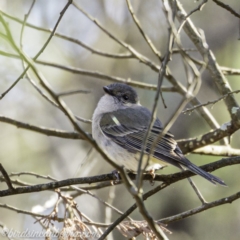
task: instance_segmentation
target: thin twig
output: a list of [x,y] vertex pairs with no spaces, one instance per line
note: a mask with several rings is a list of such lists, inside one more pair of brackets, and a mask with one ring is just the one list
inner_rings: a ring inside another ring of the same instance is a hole
[[186,15],[185,19],[189,18],[192,14],[198,11],[202,11],[203,8],[208,1],[209,0],[203,0],[202,3],[199,4],[196,8],[191,11]]
[[72,3],[72,0],[68,0],[67,4],[65,6],[60,13],[60,15],[52,31],[47,40],[40,50],[38,52],[33,59],[36,60],[41,54],[45,49],[51,40],[55,33],[65,13],[69,7]]
[[188,108],[181,113],[185,113],[183,114],[188,113],[190,112],[191,113],[198,108],[205,106],[212,105],[213,108],[213,104],[214,105],[220,101],[225,99],[226,98],[230,95],[232,94],[236,94],[240,92],[240,90],[235,90],[237,91],[233,91],[226,94],[222,96],[218,99],[213,101],[209,101],[205,103],[197,105],[191,108]]
[[73,2],[73,5],[81,12],[91,21],[100,29],[107,35],[112,39],[123,47],[127,50],[132,53],[134,57],[140,61],[140,62],[145,64],[155,71],[159,71],[159,66],[155,63],[143,55],[141,54],[135,49],[134,48],[123,41],[121,40],[105,28],[104,28],[100,22],[85,11],[79,6],[75,3],[77,2]]
[[23,78],[26,73],[28,69],[25,69],[22,73],[14,82],[7,90],[0,95],[0,100],[4,98],[7,93],[8,95],[8,92],[14,88],[19,81]]
[[[91,186],[81,187],[81,189],[88,190],[96,190],[104,188],[111,187],[113,186],[112,183],[112,181],[108,181],[110,182],[104,182],[97,184],[92,184]],[[122,181],[118,181],[118,182],[114,184],[114,186],[119,185],[122,184]],[[71,196],[75,197],[74,198],[78,196],[79,194],[77,191],[76,193],[71,195]]]
[[[142,170],[142,163],[145,152],[145,150],[150,131],[151,131],[153,125],[156,118],[156,111],[159,97],[161,90],[161,86],[163,82],[163,78],[164,78],[168,62],[170,61],[171,53],[171,49],[173,45],[173,41],[172,34],[173,33],[169,32],[168,45],[168,50],[166,54],[162,63],[162,65],[159,71],[158,80],[158,87],[155,96],[154,103],[152,108],[152,112],[149,124],[146,132],[144,137],[142,146],[140,158],[139,159],[138,168],[137,173],[138,171],[138,176],[137,178],[136,185],[138,189],[139,193],[141,191],[142,183],[142,176],[144,169],[145,171],[146,165]],[[150,152],[149,156],[150,158],[151,153]],[[165,104],[164,99],[163,102]],[[149,162],[149,158],[148,157],[148,160]]]
[[[31,186],[32,184],[18,180],[15,180],[11,179],[11,183],[15,185],[16,186]],[[2,176],[0,176],[0,182],[5,182],[5,178]]]
[[[71,5],[72,1],[73,0],[69,0],[68,2],[60,14],[60,16],[56,24],[55,25],[53,30],[47,40],[43,46],[38,52],[33,59],[36,60],[45,49],[54,35],[55,32],[64,14],[70,5]],[[14,83],[11,85],[9,89],[2,94],[1,93],[0,99],[2,99],[22,78],[28,70],[29,68],[29,66],[27,66],[27,67]],[[0,11],[1,18],[3,22],[3,16],[2,18],[3,13],[1,12]],[[23,22],[24,26],[26,24],[24,20]],[[29,12],[29,14],[31,10],[33,5],[32,5]],[[13,39],[10,39],[10,41],[13,41]],[[8,36],[10,36],[9,34],[8,32]]]
[[[112,209],[108,207],[105,207],[105,221],[106,225],[108,225],[109,226],[111,222],[112,216]],[[111,204],[112,204],[115,198],[115,192],[116,188],[114,187],[113,187],[109,189],[107,202]],[[107,240],[113,240],[114,238],[113,239],[113,235],[111,232],[110,236],[108,236]]]
[[[187,14],[178,0],[176,0],[174,6],[176,5],[177,9],[177,19],[178,17],[179,21],[183,21],[186,20],[185,24],[184,24],[183,28],[186,33],[192,41],[203,57],[207,56],[208,64],[207,63],[207,68],[211,74],[213,80],[216,84],[220,93],[223,95],[227,94],[232,91],[229,84],[228,83],[219,66],[213,53],[210,49],[206,41],[193,24],[190,18],[185,19],[185,18]],[[229,95],[225,100],[225,103],[228,109],[228,111],[233,120],[238,121],[236,114],[232,114],[232,108],[235,107],[239,107],[239,106],[236,100],[233,95]]]
[[[70,186],[74,189],[77,190],[82,193],[89,195],[94,198],[98,200],[100,202],[107,207],[111,209],[117,213],[121,215],[124,213],[122,212],[118,209],[110,204],[110,203],[103,200],[93,193],[88,190],[85,190],[81,188],[74,186]],[[132,220],[130,217],[129,220]]]
[[0,164],[0,171],[5,179],[5,181],[9,189],[11,189],[13,192],[15,189],[12,184],[11,180],[8,174],[1,163]]
[[86,90],[74,90],[70,91],[67,91],[59,93],[58,92],[58,96],[65,96],[77,94],[82,93],[87,94],[91,92],[92,91]]
[[131,15],[133,20],[141,34],[145,40],[152,51],[159,59],[161,62],[161,55],[160,53],[153,44],[152,42],[147,35],[143,29],[140,23],[133,10],[133,8],[131,4],[131,0],[126,0],[128,8],[129,11]]
[[240,69],[236,69],[220,66],[222,67],[220,67],[224,75],[240,75]]
[[22,43],[24,28],[26,24],[28,18],[35,4],[36,0],[33,0],[31,5],[30,6],[29,10],[28,10],[27,14],[24,15],[24,19],[22,25],[20,36],[20,45],[21,49],[23,47]]
[[240,14],[238,13],[232,8],[228,5],[218,0],[213,0],[213,2],[214,2],[219,6],[230,12],[231,14],[239,18],[240,18]]
[[92,120],[83,118],[75,115],[75,118],[80,121],[86,123],[91,124],[92,122]]
[[[192,68],[197,72],[194,72],[196,76],[194,81],[192,81],[192,82],[188,89],[186,94],[177,108],[177,109],[171,117],[170,119],[159,136],[155,139],[151,147],[150,154],[150,155],[154,152],[155,148],[160,140],[161,140],[162,136],[164,136],[166,132],[168,132],[173,123],[174,123],[179,115],[180,115],[181,111],[185,106],[197,93],[199,88],[200,80],[200,75],[198,71],[192,66]],[[173,20],[172,13],[167,1],[163,1],[164,10],[165,10],[167,17],[168,22],[174,36],[177,44],[181,49],[181,45],[176,28],[174,25]]]
[[[187,178],[191,186],[195,192],[202,204],[205,204],[206,202],[200,191],[195,184],[193,180],[189,177],[190,178]],[[184,171],[184,167],[180,165],[180,167],[182,170],[183,171]]]
[[[27,71],[28,70],[24,70],[23,72],[14,82],[6,91],[1,94],[0,99],[1,99],[7,94],[8,94],[9,91],[14,88],[19,81],[23,78]],[[22,46],[21,42],[23,34],[24,25],[26,24],[27,19],[30,14],[31,10],[32,10],[35,3],[35,0],[34,0],[31,5],[28,12],[25,16],[23,23],[23,27],[21,28],[20,39],[20,45]],[[13,58],[13,56],[15,54],[11,54]],[[15,56],[19,57],[18,55]],[[2,50],[1,53],[3,53]]]
[[44,135],[57,137],[71,139],[84,139],[84,137],[79,134],[80,133],[74,132],[69,132],[57,129],[42,127],[43,126],[38,126],[32,125],[28,123],[24,123],[7,117],[3,116],[0,115],[0,122],[3,122],[11,124],[19,128],[20,128],[37,132]]
[[202,195],[200,191],[195,184],[191,178],[187,178],[189,182],[196,194],[203,205],[207,202],[206,201]]
[[[77,39],[72,38],[61,33],[57,32],[56,32],[54,36],[74,43],[86,49],[95,54],[106,57],[120,59],[125,59],[134,58],[133,54],[129,53],[124,53],[116,54],[104,52],[93,48],[88,45]],[[37,30],[49,33],[51,33],[52,30],[36,26],[36,25],[26,22],[26,26]],[[12,20],[13,20],[21,24],[23,24],[23,21],[20,19],[10,15],[0,10],[0,13]]]
[[187,52],[197,52],[197,49],[193,48],[185,48],[181,50],[177,48],[173,48],[172,50],[172,54],[178,54],[182,51]]
[[[21,214],[29,215],[33,217],[47,218],[46,217],[46,215],[44,215],[28,211],[17,208],[9,205],[0,203],[0,208],[3,208],[8,209],[14,211],[18,213],[23,213]],[[59,222],[63,222],[65,220],[62,218],[55,218],[57,219],[53,219]]]
[[[35,62],[42,65],[49,66],[61,69],[75,74],[79,74],[98,78],[99,79],[109,80],[109,81],[125,83],[132,86],[142,88],[144,89],[155,90],[157,89],[157,86],[153,84],[143,83],[143,82],[131,80],[130,78],[126,79],[114,76],[110,76],[97,71],[92,71],[74,67],[70,66],[63,65],[56,63],[49,62],[40,60],[35,60]],[[163,86],[161,90],[164,92],[176,92],[177,90],[174,86],[170,87],[165,87]],[[0,51],[0,55],[3,55],[8,57],[12,57],[18,59],[21,57],[15,54],[11,54],[3,51]]]
[[219,206],[224,204],[231,203],[234,201],[238,200],[240,197],[240,192],[238,192],[234,194],[212,202],[206,203],[203,205],[199,207],[189,210],[173,216],[161,219],[158,222],[166,224],[172,222],[170,223],[181,220],[194,215],[201,212],[205,211],[208,209]]
[[[205,108],[199,108],[198,111],[203,119],[208,123],[211,128],[215,128],[219,127],[219,125],[211,113]],[[176,80],[172,75],[169,69],[170,68],[167,68],[166,77],[172,85],[176,87],[177,91],[183,96],[185,96],[186,92],[187,91],[185,87],[184,87],[177,81]],[[200,104],[199,103],[198,99],[195,97],[189,102],[193,105],[196,105],[196,103]],[[183,51],[181,50],[181,52],[185,52]],[[182,46],[181,49],[183,49]],[[175,35],[176,37],[176,34]]]
[[[41,96],[45,99],[51,104],[55,107],[61,110],[61,109],[58,104],[46,95],[37,85],[30,77],[27,77],[27,78],[35,89],[39,92]],[[87,123],[91,123],[93,122],[89,119],[87,119],[77,116],[75,116],[76,119],[82,122]],[[60,95],[61,97],[61,92]]]
[[36,176],[34,177],[39,178],[49,180],[56,181],[58,180],[54,178],[48,175],[48,176],[38,174],[34,172],[11,172],[13,173],[9,174],[9,177],[19,176],[18,177],[23,175],[32,176]]

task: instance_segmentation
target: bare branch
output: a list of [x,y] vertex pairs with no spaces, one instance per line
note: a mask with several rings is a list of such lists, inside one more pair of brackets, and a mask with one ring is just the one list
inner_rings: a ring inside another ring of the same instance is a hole
[[173,48],[172,50],[172,54],[178,54],[182,51],[187,52],[196,52],[198,51],[194,48],[185,48],[181,50],[177,48]]
[[186,15],[185,19],[189,18],[192,14],[198,11],[202,11],[203,8],[208,1],[209,0],[203,0],[202,3],[199,4],[196,8],[191,11]]
[[212,145],[208,145],[201,148],[196,149],[191,153],[207,155],[218,156],[240,156],[240,150],[238,149],[231,148],[230,146],[220,146]]
[[20,128],[37,132],[48,136],[52,136],[57,137],[71,139],[84,139],[84,137],[79,134],[80,133],[74,132],[69,132],[57,129],[49,128],[38,126],[33,125],[26,123],[21,122],[7,117],[3,116],[0,115],[0,122],[3,122],[8,123],[14,125],[19,128]]
[[239,18],[240,18],[240,14],[238,13],[232,8],[228,5],[218,0],[213,0],[213,2],[214,2],[219,6],[230,12],[231,14]]
[[240,69],[236,69],[225,67],[222,66],[221,69],[224,75],[240,75]]
[[231,122],[223,124],[220,128],[215,129],[200,136],[193,138],[185,140],[178,140],[178,144],[184,154],[191,152],[196,149],[213,143],[216,142],[225,137],[230,136],[240,128],[240,127],[233,122],[231,120]]
[[65,96],[77,94],[81,93],[86,94],[90,93],[92,91],[86,90],[74,90],[70,91],[67,91],[59,93],[58,92],[58,96]]
[[[146,146],[150,131],[156,118],[156,112],[159,96],[161,93],[161,86],[163,82],[163,79],[165,75],[167,67],[168,62],[170,61],[171,55],[171,49],[174,43],[172,34],[169,30],[168,44],[167,42],[168,49],[166,54],[163,60],[162,65],[159,71],[158,78],[158,87],[156,92],[150,120],[147,130],[145,134],[143,142],[143,146],[141,150],[141,153],[138,165],[138,175],[136,183],[137,189],[138,187],[138,192],[140,192],[142,187],[142,179],[143,173],[146,167],[147,166],[142,166],[142,163]],[[169,130],[164,128],[163,132],[159,138],[160,138]],[[150,151],[149,157],[148,158],[148,162],[152,152]],[[151,147],[154,151],[155,147],[155,146]]]
[[40,50],[38,52],[33,59],[36,60],[41,54],[45,49],[51,40],[55,33],[61,21],[61,20],[63,17],[68,8],[72,3],[72,0],[68,0],[67,4],[65,6],[61,12],[60,11],[60,15],[52,31],[47,40]]
[[206,103],[200,104],[195,106],[191,108],[188,108],[182,112],[185,113],[190,113],[188,112],[192,113],[195,109],[205,106],[212,105],[213,108],[213,104],[214,105],[220,101],[226,99],[229,95],[234,94],[236,94],[240,92],[240,90],[236,90],[236,91],[229,92],[229,93],[222,96],[218,99],[213,101],[209,101]]
[[89,76],[95,77],[99,79],[110,80],[110,81],[126,83],[132,86],[139,87],[147,89],[155,90],[156,89],[156,85],[144,83],[137,81],[136,81],[129,79],[125,79],[118,77],[107,75],[97,71],[91,71],[79,68],[72,67],[54,63],[43,61],[36,61],[36,63],[44,65],[58,68],[63,70],[68,71],[75,74],[79,74]]
[[[131,80],[130,78],[126,79],[114,76],[107,75],[97,71],[91,71],[79,68],[72,67],[50,62],[39,60],[35,60],[36,63],[47,66],[58,68],[75,74],[79,74],[98,78],[99,79],[109,80],[109,81],[126,83],[132,86],[152,90],[156,90],[157,86],[153,84],[149,84],[138,81]],[[3,51],[0,51],[0,55],[21,59],[20,56],[13,54],[7,53]],[[167,92],[176,92],[177,90],[174,86],[172,87],[166,87],[162,86],[162,91]],[[26,71],[25,71],[23,75],[24,75]]]
[[[44,215],[32,212],[20,209],[9,205],[0,203],[0,208],[3,208],[8,209],[12,211],[16,211],[15,212],[24,214],[29,215],[33,217],[38,217],[43,218],[47,217]],[[60,222],[62,222],[65,220],[62,218],[57,218],[56,220]]]
[[0,162],[0,171],[2,174],[9,189],[13,190],[14,192],[14,187],[12,185],[11,180],[8,175],[8,174]]
[[75,3],[77,2],[73,2],[73,5],[81,12],[100,29],[112,39],[123,47],[130,52],[131,52],[132,55],[142,63],[146,64],[148,66],[153,70],[158,72],[159,70],[159,66],[149,59],[137,51],[131,46],[121,40],[111,33],[105,28],[104,28],[100,22],[85,11],[79,6]]
[[224,204],[231,203],[234,201],[238,200],[240,197],[240,192],[238,192],[234,194],[215,201],[209,203],[205,203],[205,204],[201,206],[184,212],[170,217],[164,218],[158,221],[158,222],[166,224],[172,222],[178,221],[188,217],[196,214],[207,210],[208,209],[219,206]]
[[147,35],[142,28],[140,23],[133,10],[133,8],[131,4],[130,0],[126,0],[128,8],[129,11],[131,15],[133,20],[143,37],[149,46],[152,51],[160,60],[161,62],[161,55],[160,53],[153,44]]
[[[114,54],[101,51],[93,48],[88,45],[77,39],[72,38],[61,33],[57,32],[53,35],[55,36],[62,39],[72,42],[86,49],[95,54],[106,57],[120,59],[125,59],[134,58],[134,55],[130,53],[128,53]],[[45,28],[39,27],[33,24],[26,22],[26,26],[37,30],[45,32],[50,33],[53,31]],[[0,13],[12,20],[13,20],[21,24],[24,24],[22,23],[25,22],[20,19],[10,15],[0,10]]]
[[9,189],[7,190],[0,191],[0,195],[1,197],[9,195],[21,194],[26,193],[44,191],[54,189],[66,186],[78,184],[89,184],[98,182],[102,182],[115,180],[113,175],[111,174],[105,174],[97,176],[93,177],[77,178],[68,179],[60,181],[55,181],[47,183],[35,185],[24,187],[18,187],[10,191]]
[[[96,176],[79,178],[74,178],[58,181],[24,187],[18,187],[13,190],[9,189],[0,191],[0,197],[27,193],[44,191],[63,187],[71,185],[82,184],[90,184],[100,182],[108,182],[117,180],[113,173],[105,174]],[[187,170],[186,171],[173,174],[165,175],[161,174],[161,175],[156,174],[154,180],[157,181],[164,182],[164,186],[169,185],[181,180],[195,175],[195,174]],[[240,164],[240,156],[236,157],[224,158],[218,161],[208,164],[201,166],[203,170],[211,172],[224,167],[233,165]],[[152,180],[152,174],[144,174],[142,179],[148,181]],[[131,180],[136,180],[136,174],[130,173],[128,175]],[[143,199],[145,199],[144,196],[143,194]]]
[[[134,211],[137,207],[136,203],[126,210],[124,214],[114,221],[106,230],[99,240],[103,240],[113,229],[129,215]],[[206,169],[216,170],[215,166],[216,167],[224,167],[227,161],[229,165],[235,164],[239,164],[240,162],[240,157],[235,157],[233,158],[229,158],[223,159],[214,163],[215,164],[211,164],[213,163],[205,165],[202,167],[206,172],[208,170]],[[164,183],[160,185],[149,191],[143,195],[143,200],[145,200],[149,198],[151,196],[155,194],[165,188],[171,184],[171,183],[167,181],[163,181],[163,178],[162,180]],[[176,178],[174,177],[181,177],[184,175],[186,177],[190,177],[191,175],[192,174],[188,171],[184,171],[176,174],[168,175],[170,178],[170,175],[172,179],[175,183]],[[164,176],[162,175],[156,175],[155,179],[156,181],[159,177],[161,178]],[[144,175],[144,179],[146,175]]]
[[[17,186],[29,186],[33,184],[29,184],[29,183],[18,180],[15,180],[11,179],[11,181],[12,185]],[[4,177],[2,176],[0,176],[0,182],[5,182],[6,181]]]
[[14,172],[10,174],[9,173],[9,177],[19,176],[18,177],[23,175],[32,176],[36,176],[34,177],[39,178],[47,180],[57,181],[58,180],[54,178],[48,175],[48,176],[41,175],[33,172]]
[[[41,54],[45,49],[51,40],[54,35],[55,32],[64,14],[70,5],[72,4],[72,0],[69,0],[64,8],[60,14],[59,18],[56,23],[53,30],[47,40],[43,46],[38,52],[33,59],[36,60]],[[29,65],[18,78],[10,87],[9,89],[2,94],[1,93],[0,99],[1,99],[16,85],[25,74],[28,71],[29,67]],[[13,39],[8,28],[5,27],[5,29],[9,38],[9,41],[12,42],[13,42]],[[0,12],[1,20],[4,25],[5,23],[2,16],[3,14],[3,12]],[[24,26],[26,24],[24,20],[23,22]],[[31,8],[30,9],[31,11]]]
[[7,93],[8,95],[8,92],[12,90],[16,85],[24,76],[26,73],[28,69],[26,68],[22,73],[14,82],[7,90],[0,95],[0,100],[4,98]]
[[[90,190],[85,190],[81,188],[79,188],[75,186],[70,186],[74,189],[77,190],[82,193],[84,193],[91,196],[92,197],[96,199],[101,203],[107,207],[108,207],[117,213],[121,215],[123,214],[120,210],[113,206],[108,202],[105,201],[100,198],[95,194],[89,191]],[[128,216],[129,220],[133,220],[129,217]]]
[[200,191],[197,187],[196,185],[191,178],[187,178],[191,186],[195,192],[202,204],[205,204],[206,202],[206,201]]
[[[227,80],[221,71],[220,67],[216,61],[216,59],[214,55],[205,41],[201,36],[189,18],[185,20],[186,16],[186,13],[182,6],[179,2],[180,1],[176,0],[177,12],[177,16],[180,21],[186,21],[183,27],[186,33],[195,45],[203,57],[207,56],[208,61],[207,68],[211,74],[213,80],[216,84],[218,88],[220,93],[223,95],[227,94],[232,91],[227,81]],[[235,107],[239,107],[238,104],[233,96],[234,95],[229,95],[225,100],[230,116],[237,121],[238,120],[238,116],[236,114],[232,114],[232,108]]]

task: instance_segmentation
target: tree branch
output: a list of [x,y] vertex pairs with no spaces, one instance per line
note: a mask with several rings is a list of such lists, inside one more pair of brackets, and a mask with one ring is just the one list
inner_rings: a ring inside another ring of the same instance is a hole
[[192,153],[207,155],[218,156],[240,156],[240,150],[238,149],[231,148],[230,146],[220,146],[212,145],[208,145],[201,148],[195,149]]
[[[60,181],[56,181],[47,183],[24,187],[18,187],[13,190],[9,189],[0,191],[0,197],[35,192],[50,190],[67,186],[71,185],[82,184],[90,184],[100,182],[107,182],[117,180],[113,173],[105,174],[96,176],[79,178],[73,178]],[[169,185],[181,180],[196,175],[188,170],[174,174],[164,175],[160,175],[156,174],[154,181],[164,182],[165,185]],[[211,172],[224,167],[233,165],[240,164],[240,157],[224,158],[218,161],[201,166],[202,169],[206,171]],[[144,174],[142,179],[148,181],[152,180],[152,174]],[[128,175],[131,180],[136,180],[136,174],[130,173]]]
[[[187,14],[178,0],[176,0],[177,14],[179,21],[185,21],[185,25],[184,23],[183,27],[184,30],[188,36],[192,41],[203,57],[206,56],[208,61],[207,68],[209,71],[211,75],[213,80],[216,84],[218,88],[220,93],[223,95],[225,95],[232,91],[229,84],[228,83],[219,66],[213,53],[210,49],[205,40],[199,33],[199,32],[193,24],[191,20],[188,18],[186,19]],[[229,95],[225,100],[229,113],[233,120],[237,122],[239,118],[240,112],[240,110],[238,114],[233,114],[232,112],[232,108],[239,108],[238,104],[233,95]],[[175,5],[173,6],[171,7],[175,7]],[[172,1],[171,4],[173,4]]]
[[[38,126],[32,125],[28,123],[24,123],[7,117],[3,116],[0,115],[0,122],[3,122],[8,123],[17,127],[20,128],[33,131],[35,132],[49,136],[64,138],[69,139],[86,139],[77,132],[70,132],[57,129],[42,127],[43,126]],[[88,134],[90,135],[89,132]]]
[[238,192],[234,194],[215,201],[209,202],[211,203],[206,203],[203,205],[199,207],[189,210],[173,216],[161,219],[158,222],[166,224],[181,220],[196,214],[207,210],[208,209],[219,206],[224,204],[231,203],[234,201],[238,200],[240,197],[240,192]]
[[221,127],[206,133],[200,136],[193,138],[185,140],[178,140],[178,144],[184,154],[191,152],[196,149],[200,148],[218,141],[225,137],[230,136],[240,128],[236,123],[232,121],[222,125]]
[[238,13],[232,8],[228,5],[218,0],[213,0],[213,2],[214,2],[219,6],[230,12],[230,13],[238,18],[240,18],[240,14]]

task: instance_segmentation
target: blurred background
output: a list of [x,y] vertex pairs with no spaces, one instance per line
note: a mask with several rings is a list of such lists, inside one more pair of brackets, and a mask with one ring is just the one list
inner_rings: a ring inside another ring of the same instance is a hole
[[[6,123],[0,122],[0,161],[8,172],[33,172],[43,175],[49,175],[59,180],[108,173],[113,170],[86,141],[56,138],[17,128]],[[100,56],[74,43],[54,36],[38,59],[67,66],[146,83],[157,84],[158,74],[147,66],[134,59],[119,59]],[[204,31],[208,43],[220,65],[235,68],[240,68],[239,20],[210,0],[202,11],[194,13],[191,18],[196,27]],[[44,99],[29,82],[25,77],[0,101],[0,114],[23,122],[45,127],[73,131],[72,125],[64,114]],[[169,224],[168,229],[173,232],[169,239],[200,239],[240,239],[240,210],[238,201],[214,208],[178,222]],[[94,1],[80,0],[75,2],[113,34],[159,65],[158,59],[152,53],[133,21],[124,0],[110,0]],[[77,94],[64,97],[65,102],[75,115],[90,119],[99,99],[103,94],[102,87],[112,82],[103,79],[77,74],[38,64],[38,68],[57,93],[79,89],[92,91],[88,94]],[[57,32],[78,40],[93,48],[104,52],[116,54],[127,52],[73,6],[70,6],[60,23]],[[155,220],[177,214],[200,205],[199,200],[187,180],[183,180],[154,195],[144,203]],[[158,50],[165,54],[168,34],[168,26],[162,8],[162,2],[157,0],[145,1],[131,0],[133,8],[144,30]],[[240,166],[234,165],[214,172],[228,184],[229,188],[216,187],[197,176],[193,178],[207,201],[213,201],[227,196],[239,191],[239,174]],[[27,22],[45,29],[53,29],[58,18],[67,1],[60,0],[44,1],[37,0],[29,16]],[[38,193],[19,195],[2,198],[1,202],[29,211],[36,210],[45,214],[50,211],[56,199],[56,193],[47,191]],[[209,127],[197,112],[190,114],[181,114],[170,130],[177,139],[195,137],[209,131]],[[21,60],[0,55],[0,93],[4,92],[23,72]],[[33,218],[0,207],[0,222],[8,227],[16,230],[31,229],[42,229]],[[34,57],[48,38],[49,33],[25,26],[23,37],[23,51],[30,57]],[[106,208],[99,201],[87,195],[82,195],[76,199],[80,210],[96,222],[105,222]],[[164,124],[176,110],[182,98],[177,92],[163,92],[167,108],[159,100],[158,109],[158,116]],[[33,1],[23,0],[14,1],[0,0],[1,11],[22,21]],[[220,97],[216,87],[209,74],[206,70],[202,77],[202,85],[197,97],[202,102],[214,100]],[[115,196],[111,203],[123,212],[135,202],[123,186],[115,186]],[[169,65],[174,77],[186,87],[187,82],[183,64],[179,56],[175,53]],[[230,120],[224,101],[209,109],[220,125]],[[154,101],[155,91],[137,88],[142,105],[151,108]],[[7,21],[16,43],[20,44],[21,23],[4,16],[5,21]],[[196,164],[201,165],[221,158],[188,154],[189,159]],[[199,1],[180,0],[187,13],[198,6]],[[0,37],[0,50],[16,54],[6,40]],[[17,178],[33,184],[46,182],[33,176],[22,176]],[[239,89],[239,79],[235,76],[228,76],[229,83],[233,90]],[[107,202],[109,198],[109,188],[93,192]],[[185,48],[194,48],[193,44],[182,31],[181,38]],[[235,133],[231,142],[232,147],[239,148],[239,133]],[[234,0],[229,0],[228,4],[234,9],[239,9],[239,3]],[[87,132],[91,132],[91,124],[80,122],[80,124]],[[176,168],[170,166],[162,171],[164,174],[176,172]],[[125,239],[118,231],[114,231],[112,239]],[[136,209],[131,217],[141,221],[141,216]],[[144,185],[145,192],[153,187],[147,181]],[[0,183],[0,189],[6,189],[6,183]],[[112,221],[117,218],[118,214],[112,213]],[[162,86],[170,86],[166,78]],[[198,53],[192,53],[195,57],[202,59]],[[0,31],[3,32],[3,28],[0,24]],[[235,99],[240,100],[237,94]],[[31,73],[32,78],[37,81]]]

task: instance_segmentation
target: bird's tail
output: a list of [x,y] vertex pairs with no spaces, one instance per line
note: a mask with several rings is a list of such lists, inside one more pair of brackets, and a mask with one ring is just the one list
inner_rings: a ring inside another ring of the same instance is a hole
[[185,167],[191,171],[192,172],[201,176],[207,180],[213,183],[214,184],[218,183],[219,184],[223,186],[227,186],[224,182],[224,181],[217,177],[203,170],[197,166],[193,164],[189,161],[189,163],[185,165],[184,163],[184,167]]

